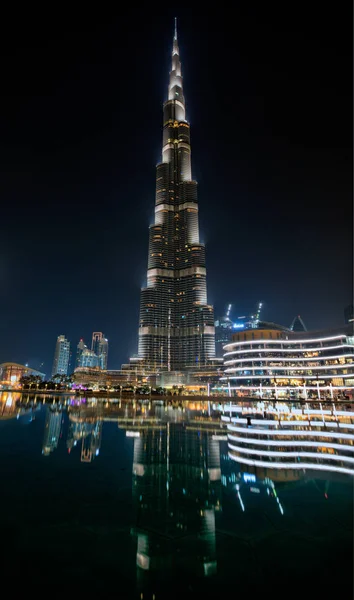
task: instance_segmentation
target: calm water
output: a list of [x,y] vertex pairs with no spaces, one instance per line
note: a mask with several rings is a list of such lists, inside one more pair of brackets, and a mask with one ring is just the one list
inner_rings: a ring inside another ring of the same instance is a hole
[[299,597],[352,597],[353,497],[353,476],[335,473],[273,470],[264,471],[230,460],[225,432],[218,430],[218,414],[206,415],[209,419],[205,424],[202,411],[136,407],[127,404],[116,409],[75,407],[58,411],[47,405],[20,414],[14,408],[14,397],[2,396],[0,430],[1,498],[0,529],[2,548],[2,584],[9,583],[14,594],[35,592],[36,597],[51,597],[166,598],[224,598],[287,595],[295,589]]

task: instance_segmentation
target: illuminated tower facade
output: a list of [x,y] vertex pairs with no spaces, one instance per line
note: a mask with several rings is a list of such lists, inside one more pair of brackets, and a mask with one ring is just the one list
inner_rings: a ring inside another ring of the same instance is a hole
[[56,375],[66,375],[68,374],[70,355],[70,343],[64,335],[59,335],[57,339],[54,358],[53,362],[52,373],[52,377]]
[[147,278],[147,286],[141,290],[139,333],[139,355],[147,365],[153,368],[172,371],[204,365],[215,353],[215,337],[213,307],[207,303],[206,269],[205,264],[205,246],[199,241],[197,182],[192,179],[191,162],[190,127],[186,117],[176,23],[175,24],[172,55],[172,64],[168,89],[168,97],[163,106],[163,127],[162,160],[156,167],[156,185],[155,222],[150,227]]
[[102,332],[94,332],[92,336],[92,343],[91,350],[97,355],[98,359],[98,365],[102,369],[106,370],[108,361],[108,340]]

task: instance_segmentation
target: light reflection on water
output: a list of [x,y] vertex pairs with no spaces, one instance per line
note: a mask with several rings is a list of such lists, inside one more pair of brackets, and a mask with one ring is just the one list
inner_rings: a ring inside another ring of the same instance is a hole
[[[0,454],[3,488],[1,522],[4,538],[23,559],[22,567],[30,573],[36,563],[28,552],[47,550],[46,576],[50,585],[60,559],[63,579],[72,590],[113,585],[119,579],[123,598],[165,598],[178,596],[193,597],[224,594],[237,576],[238,591],[246,592],[251,581],[254,590],[260,591],[276,564],[278,582],[296,575],[300,561],[304,582],[331,557],[333,569],[341,567],[343,583],[351,584],[352,513],[352,471],[354,414],[349,406],[293,406],[291,415],[282,405],[257,407],[257,415],[246,403],[220,406],[210,401],[164,405],[149,401],[95,401],[75,398],[27,396],[14,393],[0,396]],[[337,580],[328,573],[326,591]],[[70,558],[65,567],[62,563],[63,553]]]

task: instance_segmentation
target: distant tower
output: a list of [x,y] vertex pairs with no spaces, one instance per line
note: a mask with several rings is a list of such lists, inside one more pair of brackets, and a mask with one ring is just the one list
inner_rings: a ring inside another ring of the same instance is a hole
[[108,358],[108,339],[104,337],[103,337],[100,345],[98,357],[99,357],[99,365],[103,370],[107,370]]
[[92,336],[92,344],[91,348],[99,358],[99,364],[100,368],[106,370],[108,362],[108,340],[102,332],[94,332]]
[[305,332],[308,330],[307,329],[303,321],[300,316],[301,315],[299,315],[294,318],[292,323],[290,327],[290,330],[296,332]]
[[69,366],[70,354],[70,342],[66,339],[64,335],[59,335],[57,339],[54,358],[52,372],[52,377],[58,374],[63,375],[67,375]]
[[75,364],[75,368],[81,366],[81,358],[83,351],[83,350],[87,349],[87,347],[84,342],[82,338],[81,338],[77,346],[76,359]]
[[100,343],[103,337],[103,333],[101,332],[94,332],[92,335],[92,341],[91,350],[93,350],[98,356]]
[[89,348],[84,348],[81,354],[80,359],[79,367],[89,367],[87,368],[96,367],[100,367],[100,359],[93,350],[87,349]]

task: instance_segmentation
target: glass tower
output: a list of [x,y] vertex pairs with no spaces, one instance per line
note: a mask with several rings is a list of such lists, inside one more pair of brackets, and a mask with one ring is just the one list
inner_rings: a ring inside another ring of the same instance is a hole
[[156,167],[155,223],[150,226],[147,278],[147,286],[141,290],[139,330],[139,355],[150,368],[173,371],[205,365],[208,359],[215,355],[215,337],[213,307],[207,304],[206,270],[205,263],[205,246],[199,241],[197,182],[192,179],[191,163],[190,126],[185,117],[185,108],[176,23],[175,26],[172,55],[172,62],[168,90],[168,97],[163,106],[163,129],[162,160]]
[[97,355],[98,359],[98,365],[102,369],[106,370],[108,361],[108,340],[102,332],[94,332],[92,336],[92,343],[91,350]]
[[64,335],[60,335],[57,339],[54,358],[52,372],[52,376],[58,375],[66,375],[68,374],[70,354],[70,342],[66,339]]

